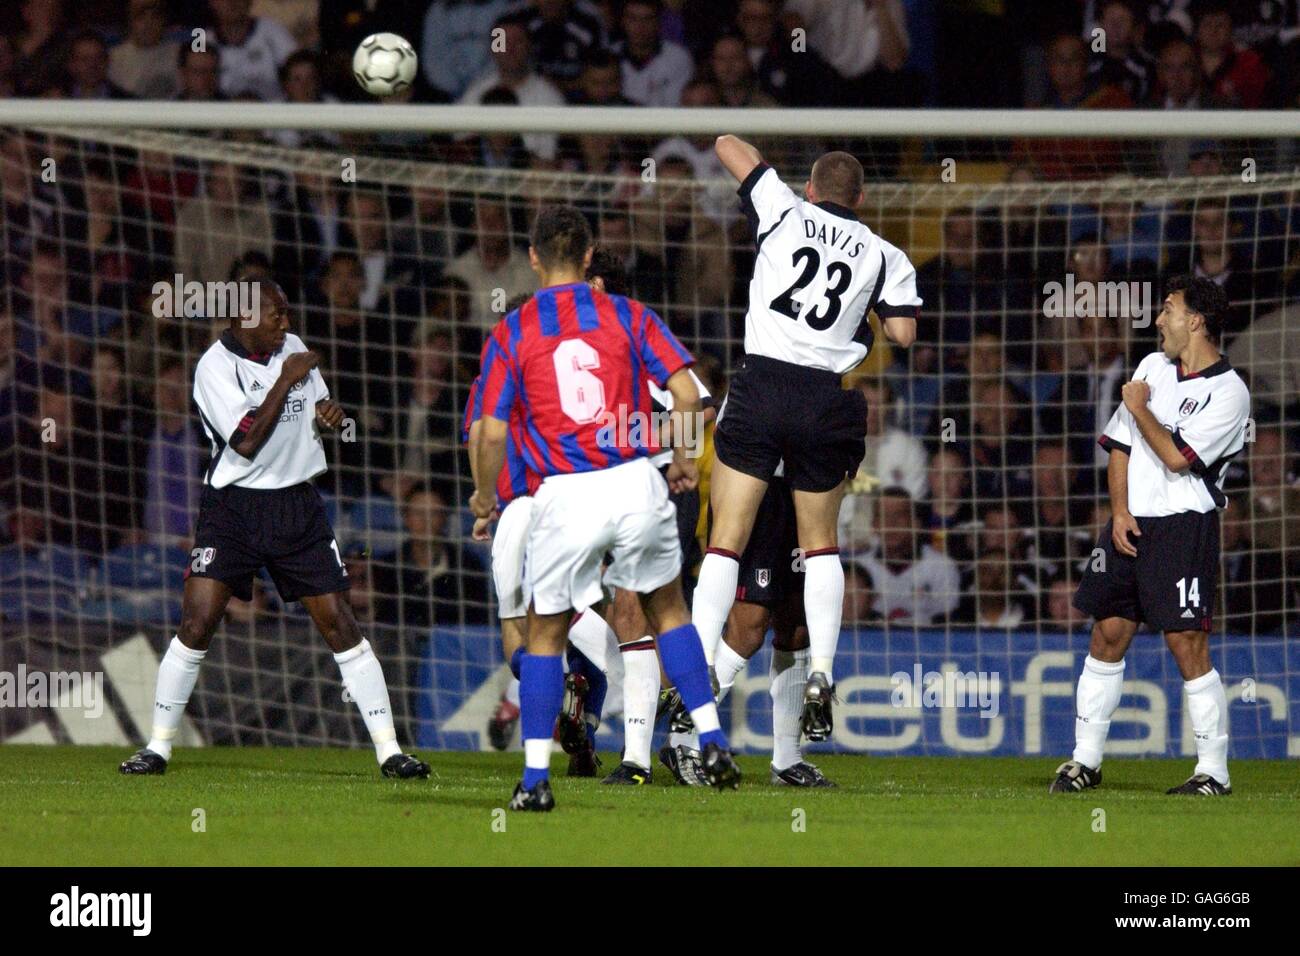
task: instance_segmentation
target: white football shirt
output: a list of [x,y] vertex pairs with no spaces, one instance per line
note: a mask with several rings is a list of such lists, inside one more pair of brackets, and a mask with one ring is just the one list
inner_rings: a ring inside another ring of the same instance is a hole
[[905,254],[861,223],[851,209],[828,201],[812,204],[797,197],[770,166],[759,164],[737,190],[754,235],[758,253],[750,286],[745,338],[745,353],[842,374],[859,364],[869,352],[873,335],[866,316],[873,308],[881,319],[897,315],[917,315],[921,304],[915,285],[915,270]]
[[1109,451],[1117,448],[1130,454],[1128,469],[1128,507],[1133,516],[1154,517],[1189,512],[1209,512],[1226,507],[1227,500],[1222,490],[1227,463],[1243,449],[1250,408],[1249,389],[1224,357],[1198,373],[1184,376],[1178,362],[1170,360],[1160,351],[1143,358],[1132,378],[1145,380],[1150,388],[1149,406],[1156,419],[1171,433],[1178,449],[1191,464],[1187,471],[1170,472],[1142,437],[1133,416],[1122,403],[1115,411],[1098,442]]
[[196,368],[193,395],[212,449],[212,460],[204,481],[216,489],[230,485],[258,489],[286,488],[312,479],[327,469],[323,446],[315,425],[315,404],[329,398],[329,391],[317,368],[290,389],[278,424],[250,461],[230,448],[234,435],[246,431],[265,396],[279,378],[285,356],[308,350],[300,338],[290,332],[281,350],[269,356],[249,354],[228,329],[202,356]]

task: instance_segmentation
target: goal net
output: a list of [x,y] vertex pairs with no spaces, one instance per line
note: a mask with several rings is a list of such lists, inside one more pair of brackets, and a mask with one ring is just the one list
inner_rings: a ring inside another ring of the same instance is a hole
[[[103,675],[106,706],[93,720],[65,692],[44,709],[0,706],[0,738],[26,742],[132,743],[147,735],[156,661],[175,629],[207,449],[190,397],[194,364],[224,326],[237,270],[273,277],[287,292],[302,334],[350,419],[327,447],[330,470],[318,480],[352,581],[351,603],[384,664],[406,739],[419,747],[486,749],[485,725],[505,682],[486,550],[469,539],[469,473],[459,428],[484,335],[514,301],[537,287],[526,256],[528,224],[543,203],[570,202],[588,213],[599,246],[620,256],[628,288],[667,319],[719,394],[740,360],[754,237],[704,137],[565,132],[474,135],[212,132],[13,126],[0,129],[4,285],[0,317],[0,672]],[[1295,141],[1085,138],[838,139],[786,134],[757,141],[796,190],[820,150],[845,144],[864,159],[869,178],[860,217],[913,258],[924,303],[917,345],[902,352],[882,340],[844,383],[870,399],[868,453],[840,519],[847,578],[835,749],[866,752],[1060,754],[1072,744],[1074,685],[1090,627],[1069,600],[1109,513],[1098,436],[1137,360],[1154,349],[1166,278],[1191,271],[1224,283],[1233,306],[1225,351],[1251,387],[1253,420],[1247,452],[1230,465],[1220,580],[1196,583],[1199,596],[1216,589],[1213,655],[1230,693],[1234,756],[1300,756],[1300,686],[1288,640],[1300,634],[1300,489],[1295,470],[1300,377],[1300,175],[1291,168]],[[366,740],[328,653],[298,604],[283,605],[268,579],[259,581],[252,602],[233,602],[203,667],[186,730],[190,743],[353,744]],[[1109,747],[1132,755],[1194,754],[1176,667],[1157,637],[1136,641]],[[766,650],[739,679],[725,709],[737,745],[763,751],[770,732]],[[618,749],[619,720],[601,729],[601,749]],[[620,710],[616,673],[606,715]],[[551,157],[545,168],[527,168],[527,155]]]

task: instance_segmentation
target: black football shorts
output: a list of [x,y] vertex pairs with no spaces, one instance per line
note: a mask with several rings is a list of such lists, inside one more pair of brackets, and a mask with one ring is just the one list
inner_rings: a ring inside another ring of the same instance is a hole
[[283,600],[289,603],[307,597],[346,590],[350,587],[346,569],[320,497],[314,486],[307,482],[281,489],[252,489],[231,485],[221,488],[203,487],[194,542],[185,576],[209,577],[225,583],[239,599],[251,600],[253,577],[265,566]]
[[867,402],[860,390],[841,388],[841,375],[826,370],[811,369],[761,356],[746,356],[742,369],[733,378],[714,437],[717,459],[733,469],[768,482],[773,476],[779,463],[784,461],[784,473],[792,489],[810,492],[828,492],[856,472],[865,453]]
[[1136,518],[1142,536],[1130,539],[1137,549],[1137,558],[1117,553],[1112,540],[1112,521],[1104,526],[1074,598],[1074,606],[1099,621],[1114,616],[1141,623],[1161,632],[1211,629],[1220,561],[1219,513],[1186,512],[1169,516]]

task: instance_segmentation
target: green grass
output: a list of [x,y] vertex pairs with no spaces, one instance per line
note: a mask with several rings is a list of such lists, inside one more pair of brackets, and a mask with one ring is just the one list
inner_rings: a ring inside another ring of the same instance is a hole
[[[717,793],[668,785],[666,772],[647,788],[615,788],[556,777],[557,810],[548,815],[500,813],[520,773],[520,755],[432,754],[434,775],[429,781],[383,781],[369,752],[309,749],[213,748],[180,752],[163,778],[125,778],[115,771],[125,752],[112,748],[0,746],[0,864],[53,865],[643,864],[1200,865],[1300,864],[1300,773],[1295,762],[1240,761],[1232,764],[1234,795],[1227,799],[1167,798],[1162,791],[1190,774],[1191,760],[1107,761],[1103,789],[1079,796],[1049,797],[1045,789],[1057,759],[821,757],[818,762],[841,787],[830,791],[798,791],[768,786],[763,757],[743,758],[746,778],[739,792]],[[206,811],[206,832],[192,832],[194,809]],[[1094,832],[1094,807],[1105,810],[1105,833]],[[796,810],[803,810],[805,832],[795,832]]]

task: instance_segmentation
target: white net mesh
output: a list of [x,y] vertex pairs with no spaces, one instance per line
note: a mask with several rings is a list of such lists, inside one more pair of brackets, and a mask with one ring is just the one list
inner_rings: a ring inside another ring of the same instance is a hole
[[[222,137],[133,130],[3,129],[4,291],[0,306],[0,665],[88,670],[138,632],[158,651],[174,630],[206,448],[188,397],[194,365],[220,327],[197,305],[160,319],[154,283],[227,281],[235,268],[263,268],[283,285],[335,396],[357,421],[356,440],[328,445],[330,471],[318,481],[353,576],[352,603],[383,660],[408,736],[427,746],[477,747],[502,674],[485,552],[467,539],[468,463],[460,446],[460,421],[483,336],[514,298],[536,288],[526,255],[527,225],[542,202],[574,202],[590,214],[599,245],[622,257],[631,293],[658,310],[688,347],[728,370],[740,357],[752,246],[730,182],[700,178],[701,143],[623,152],[634,159],[600,175],[475,166],[480,141],[440,143],[437,152],[466,163],[430,162],[428,138],[391,134],[320,148],[285,149],[248,136]],[[1083,139],[1069,146],[1069,170],[1061,170],[1062,142],[905,144],[862,151],[908,178],[868,183],[862,218],[912,256],[925,302],[918,345],[905,354],[880,343],[847,384],[868,389],[872,413],[867,459],[840,522],[848,579],[837,746],[880,750],[1034,752],[1058,750],[1071,731],[1074,666],[1086,644],[1086,623],[1069,603],[1080,564],[1090,556],[1107,509],[1095,440],[1135,362],[1156,347],[1153,323],[1168,275],[1198,271],[1225,283],[1233,306],[1226,350],[1253,390],[1254,442],[1230,476],[1216,626],[1225,683],[1249,681],[1259,705],[1233,714],[1238,756],[1300,753],[1300,696],[1283,635],[1296,633],[1300,551],[1300,491],[1293,469],[1300,377],[1300,211],[1297,173],[1272,172],[1295,144],[1273,144],[1247,172],[1240,157],[1176,139],[1134,150]],[[282,606],[268,580],[249,603],[235,602],[208,658],[190,712],[208,742],[347,743],[365,735],[341,694],[336,668],[298,605]],[[888,703],[895,676],[948,668],[1001,674],[1005,722],[930,717]],[[1186,748],[1162,713],[1178,708],[1178,675],[1163,649],[1152,645],[1130,663],[1138,697],[1115,745],[1140,754]],[[896,595],[875,561],[883,533],[903,534],[917,554],[932,553],[921,595]],[[733,695],[731,717],[741,745],[764,745],[766,661],[758,658]],[[789,138],[778,149],[782,171],[795,183],[820,143]],[[880,489],[899,486],[915,500],[915,522],[880,502]],[[0,710],[0,736],[32,733],[32,715]],[[1134,178],[1160,170],[1168,152],[1205,176]],[[559,153],[608,150],[610,144],[560,136]],[[128,736],[130,702],[118,702]]]

